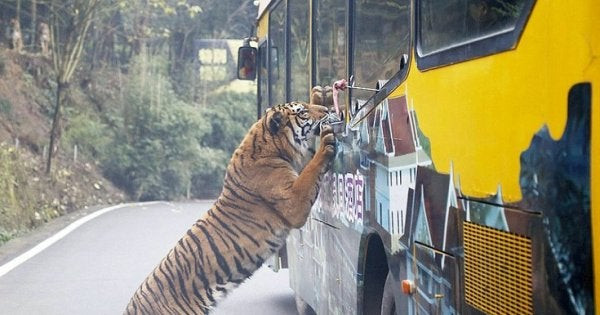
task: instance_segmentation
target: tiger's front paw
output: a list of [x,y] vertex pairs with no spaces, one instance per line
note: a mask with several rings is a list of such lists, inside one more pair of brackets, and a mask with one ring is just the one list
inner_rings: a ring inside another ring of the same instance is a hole
[[331,158],[335,155],[336,147],[336,141],[333,132],[333,128],[329,125],[322,125],[320,135],[320,150],[327,158]]

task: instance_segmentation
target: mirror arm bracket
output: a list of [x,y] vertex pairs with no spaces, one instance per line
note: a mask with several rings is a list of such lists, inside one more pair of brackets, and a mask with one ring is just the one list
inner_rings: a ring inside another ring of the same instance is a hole
[[251,41],[254,42],[258,42],[258,37],[254,36],[252,36],[243,39],[243,46],[245,47],[249,47]]

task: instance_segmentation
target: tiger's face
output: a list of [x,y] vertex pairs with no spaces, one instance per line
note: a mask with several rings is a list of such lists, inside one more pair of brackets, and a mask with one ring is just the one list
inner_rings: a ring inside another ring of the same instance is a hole
[[267,110],[267,119],[269,130],[274,136],[285,136],[294,146],[301,147],[307,146],[307,141],[315,137],[319,132],[319,127],[323,122],[327,123],[335,118],[331,115],[326,107],[298,102],[294,102],[274,106]]

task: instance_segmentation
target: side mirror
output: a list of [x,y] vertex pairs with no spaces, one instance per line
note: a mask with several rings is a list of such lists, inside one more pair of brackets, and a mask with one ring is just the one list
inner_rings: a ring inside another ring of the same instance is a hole
[[257,63],[256,65],[257,48],[249,46],[245,41],[244,45],[238,49],[237,78],[241,80],[256,80],[256,71]]

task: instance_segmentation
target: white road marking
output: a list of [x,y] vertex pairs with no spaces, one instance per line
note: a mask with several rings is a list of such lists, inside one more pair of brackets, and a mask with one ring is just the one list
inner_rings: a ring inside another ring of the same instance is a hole
[[[146,206],[162,203],[160,200],[156,202],[134,203],[120,204],[102,209],[88,215],[72,223],[60,231],[29,250],[13,259],[0,267],[0,277],[4,276],[4,275],[49,247],[85,223],[95,218],[104,214],[124,207],[145,205]],[[145,210],[148,207],[144,207]]]
[[168,209],[174,213],[178,214],[182,212],[181,207],[178,206],[171,202],[163,202],[167,205],[173,208]]

